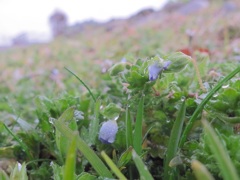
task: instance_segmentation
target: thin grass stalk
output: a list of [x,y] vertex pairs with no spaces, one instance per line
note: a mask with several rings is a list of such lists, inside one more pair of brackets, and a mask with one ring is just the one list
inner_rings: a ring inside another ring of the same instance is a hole
[[85,82],[81,80],[77,75],[67,68],[65,66],[65,69],[78,79],[88,91],[94,101],[95,102],[96,102],[96,98],[95,97],[88,86],[84,83]]
[[16,135],[3,123],[1,123],[7,131],[19,144],[30,159],[33,159],[33,157],[29,152],[29,150],[26,144],[22,142],[22,140]]

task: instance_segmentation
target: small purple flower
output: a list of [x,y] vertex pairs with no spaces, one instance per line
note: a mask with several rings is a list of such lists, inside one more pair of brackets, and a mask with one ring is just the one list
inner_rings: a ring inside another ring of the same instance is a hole
[[158,76],[163,69],[159,64],[155,63],[153,64],[148,67],[149,73],[149,80],[152,81],[156,80],[158,77]]
[[104,122],[101,127],[99,133],[99,139],[102,143],[107,144],[113,143],[115,140],[116,134],[118,130],[118,126],[115,120],[110,120],[105,122]]

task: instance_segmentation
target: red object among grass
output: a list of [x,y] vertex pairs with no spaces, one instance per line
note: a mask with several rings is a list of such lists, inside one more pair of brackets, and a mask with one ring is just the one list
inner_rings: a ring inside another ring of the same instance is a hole
[[210,51],[209,50],[205,48],[201,48],[197,47],[198,48],[193,48],[193,50],[190,50],[190,48],[185,48],[177,50],[189,56],[192,56],[194,52],[199,51],[197,52],[204,53],[205,53],[209,55],[210,57]]

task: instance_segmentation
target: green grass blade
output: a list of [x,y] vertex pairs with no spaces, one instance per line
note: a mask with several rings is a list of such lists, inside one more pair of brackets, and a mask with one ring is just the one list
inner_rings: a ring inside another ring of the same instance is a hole
[[228,153],[226,149],[219,138],[214,130],[206,120],[203,120],[202,122],[204,127],[206,138],[207,141],[216,161],[222,175],[225,180],[231,179],[232,180],[239,180],[239,179],[236,168],[235,167],[232,162]]
[[137,168],[140,175],[140,179],[143,180],[153,180],[153,178],[151,174],[150,173],[142,160],[133,148],[132,153],[132,157],[135,164]]
[[95,144],[95,141],[99,131],[99,112],[101,103],[100,100],[97,100],[95,104],[95,111],[94,109],[95,116],[94,120],[90,123],[89,132],[90,144]]
[[96,101],[96,99],[88,86],[80,79],[77,75],[67,68],[65,66],[65,69],[78,79],[88,91],[94,101],[95,103]]
[[238,73],[240,72],[240,66],[237,67],[237,68],[220,81],[208,94],[203,100],[194,112],[186,126],[186,128],[184,130],[182,137],[180,141],[180,147],[182,147],[186,140],[188,135],[192,128],[194,123],[196,120],[199,113],[201,113],[203,109],[206,104],[212,97],[224,84]]
[[167,149],[166,156],[164,163],[164,179],[170,179],[170,177],[172,174],[172,172],[170,172],[174,169],[169,166],[169,162],[175,157],[177,152],[180,138],[182,131],[182,129],[185,117],[186,108],[185,101],[183,101],[180,109],[177,116],[176,121],[175,121],[171,131],[171,133]]
[[75,175],[76,159],[76,145],[77,133],[74,137],[73,135],[72,141],[69,147],[66,160],[64,171],[64,180],[73,180],[75,179]]
[[102,151],[101,154],[103,158],[108,165],[114,173],[118,178],[119,179],[123,180],[127,180],[127,178],[125,177],[114,163],[104,151]]
[[141,154],[142,148],[142,128],[143,120],[144,104],[144,97],[142,97],[139,102],[137,113],[135,126],[133,143],[133,147],[139,156]]
[[126,128],[126,147],[129,148],[131,146],[133,146],[133,140],[132,123],[129,110],[128,109],[127,107],[126,112],[125,122]]
[[[62,135],[58,130],[59,129],[56,129],[55,134],[55,138],[57,146],[60,152],[61,152],[62,158],[61,160],[63,161],[63,160],[66,156],[68,148],[69,143],[69,139]],[[74,115],[75,107],[69,107],[68,109],[64,111],[64,112],[58,119],[58,121],[62,122],[66,123],[64,122],[72,120]]]
[[154,127],[154,125],[150,127],[147,131],[143,137],[143,139],[142,143],[144,143],[144,142],[147,138],[147,137],[150,132]]
[[214,180],[213,176],[210,173],[204,165],[200,162],[196,160],[193,160],[191,163],[191,167],[193,170],[194,174],[197,179],[198,180]]
[[9,129],[4,123],[0,122],[0,126],[1,124],[7,131],[19,144],[30,159],[34,159],[33,158],[32,154],[30,154],[29,150],[26,144],[22,142],[22,140]]
[[[89,162],[99,175],[105,177],[112,178],[112,174],[111,173],[105,165],[95,153],[78,135],[77,140],[77,148],[79,149]],[[76,134],[62,122],[58,120],[57,119],[54,123],[55,126],[60,133],[67,138],[70,139]]]

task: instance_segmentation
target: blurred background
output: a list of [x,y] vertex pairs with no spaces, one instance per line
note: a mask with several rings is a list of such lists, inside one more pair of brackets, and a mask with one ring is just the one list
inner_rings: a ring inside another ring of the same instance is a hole
[[[121,61],[133,62],[139,58],[148,58],[161,53],[165,54],[180,51],[188,55],[193,55],[197,53],[205,54],[213,61],[240,61],[240,0],[143,0],[133,1],[125,0],[117,1],[105,0],[97,1],[89,0],[84,2],[80,1],[54,0],[48,1],[18,0],[0,0],[0,92],[5,93],[20,91],[25,95],[26,91],[39,93],[40,91],[45,92],[47,87],[50,92],[60,92],[66,89],[82,88],[76,80],[63,67],[68,67],[79,75],[91,87],[100,87],[108,69],[115,63]],[[81,91],[85,91],[84,87]]]
[[[75,28],[81,24],[86,23],[103,23],[115,18],[126,18],[142,9],[151,8],[155,10],[161,9],[168,0],[149,0],[147,1],[143,0],[135,1],[123,0],[119,1],[105,0],[98,1],[94,0],[83,1],[71,1],[63,0],[59,1],[55,0],[50,1],[44,0],[40,1],[26,0],[0,0],[0,44],[3,46],[12,45],[12,39],[21,38],[31,42],[44,42],[49,40],[52,38],[51,31],[56,31],[65,28]],[[55,35],[61,32],[53,32],[54,36]]]

